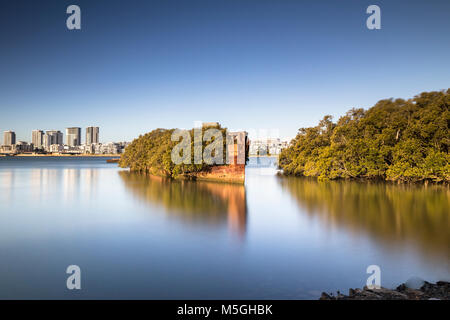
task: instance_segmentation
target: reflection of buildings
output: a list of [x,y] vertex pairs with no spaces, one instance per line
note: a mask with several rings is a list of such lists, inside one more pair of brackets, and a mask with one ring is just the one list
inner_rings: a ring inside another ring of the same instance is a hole
[[214,225],[221,224],[227,222],[232,232],[241,236],[245,234],[247,221],[247,206],[246,201],[245,186],[236,184],[217,183],[197,181],[179,181],[155,176],[139,174],[121,170],[120,174],[127,189],[140,199],[144,200],[148,203],[164,207],[167,213],[190,223],[196,223]]
[[49,202],[55,205],[61,203],[71,203],[76,206],[82,205],[84,201],[95,201],[98,188],[97,184],[98,180],[99,170],[94,168],[88,168],[84,169],[76,168],[30,168],[30,170],[24,170],[16,173],[17,169],[5,170],[0,171],[0,185],[1,189],[0,196],[0,203],[5,196],[5,201],[18,201],[14,199],[23,196],[14,185],[19,179],[29,181],[30,187],[28,196],[33,204],[45,203]]
[[30,183],[31,187],[31,196],[33,203],[37,203],[41,201],[43,189],[43,183],[44,181],[42,175],[43,177],[43,170],[45,169],[36,168],[32,168],[31,171]]
[[83,188],[83,192],[90,200],[95,198],[98,188],[97,189],[98,176],[99,170],[97,169],[88,168],[83,170],[82,169],[82,174],[83,180],[82,184]]
[[64,169],[63,170],[63,189],[64,199],[65,201],[72,200],[77,200],[79,199],[80,179],[80,169],[76,168],[66,168]]
[[11,171],[4,171],[0,173],[0,185],[1,189],[0,198],[1,200],[3,196],[5,200],[10,199],[13,195],[14,190],[16,190],[14,186],[15,184],[15,174],[14,170],[9,170]]

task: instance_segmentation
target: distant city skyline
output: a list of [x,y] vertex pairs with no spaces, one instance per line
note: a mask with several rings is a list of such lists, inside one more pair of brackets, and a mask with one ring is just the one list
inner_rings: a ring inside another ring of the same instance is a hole
[[31,140],[16,140],[16,135],[14,130],[3,131],[3,140],[0,144],[0,154],[4,155],[25,154],[37,153],[38,154],[69,154],[73,155],[86,154],[121,154],[130,142],[124,141],[111,141],[103,144],[100,139],[100,128],[91,126],[86,128],[85,143],[82,143],[81,127],[69,127],[65,129],[66,135],[60,130],[44,130],[36,129],[31,131]]
[[315,126],[327,113],[337,118],[353,107],[369,108],[381,99],[392,98],[408,99],[421,92],[448,89],[450,81],[450,41],[449,0],[376,1],[381,9],[381,30],[369,30],[366,26],[366,8],[373,3],[365,0],[281,1],[244,0],[240,1],[152,1],[136,0],[129,3],[113,0],[103,2],[78,0],[82,13],[82,29],[69,31],[65,25],[67,3],[59,1],[39,2],[24,0],[3,2],[0,11],[2,49],[0,53],[0,131],[15,130],[17,141],[31,141],[31,130],[62,130],[72,126],[85,128],[94,124],[102,128],[101,141],[129,141],[156,128],[192,128],[195,121],[218,121],[230,130],[279,130],[280,139],[293,138],[300,127]]
[[[5,143],[8,141],[12,141],[16,142],[21,141],[31,143],[37,146],[42,146],[45,142],[45,136],[47,133],[54,134],[59,134],[55,141],[59,144],[63,145],[72,146],[78,146],[84,144],[94,144],[101,143],[100,138],[100,131],[98,126],[87,126],[86,129],[85,140],[83,140],[82,129],[81,127],[68,127],[64,129],[65,135],[62,130],[56,129],[49,130],[43,129],[35,129],[31,130],[28,138],[22,139],[17,139],[17,135],[15,129],[5,130],[3,132],[3,139],[2,144],[16,144],[14,143]],[[88,132],[92,132],[91,136],[90,138]],[[119,140],[122,142],[125,140]]]

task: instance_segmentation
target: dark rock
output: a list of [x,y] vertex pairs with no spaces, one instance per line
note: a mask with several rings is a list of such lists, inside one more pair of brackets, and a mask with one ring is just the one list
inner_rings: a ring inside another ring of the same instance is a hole
[[405,282],[406,287],[410,289],[414,289],[417,290],[421,288],[425,282],[424,280],[418,277],[413,277],[409,279]]
[[320,296],[319,300],[335,300],[336,298],[331,295],[328,294],[324,292],[322,292],[321,297]]
[[348,296],[342,294],[338,291],[336,296],[323,292],[319,300],[450,300],[450,282],[440,281],[434,284],[424,281],[422,286],[419,288],[410,288],[412,287],[418,287],[414,285],[401,284],[395,289],[380,288],[378,289],[370,289],[366,287],[362,289],[354,289],[350,288]]

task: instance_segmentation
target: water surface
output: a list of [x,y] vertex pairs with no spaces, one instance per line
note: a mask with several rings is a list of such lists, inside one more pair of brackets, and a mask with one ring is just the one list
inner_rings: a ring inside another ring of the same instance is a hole
[[[73,299],[83,298],[122,299],[193,299],[234,298],[317,299],[322,291],[345,291],[350,287],[363,287],[367,278],[366,267],[373,264],[381,266],[383,286],[393,287],[415,276],[431,281],[450,280],[450,194],[448,188],[430,186],[426,187],[348,182],[333,182],[321,183],[309,179],[276,177],[275,158],[251,158],[246,170],[246,186],[216,183],[177,181],[133,174],[101,159],[89,158],[43,158],[0,158],[0,298],[46,299],[50,298]],[[82,290],[66,290],[66,267],[73,264],[80,266],[82,273]]]

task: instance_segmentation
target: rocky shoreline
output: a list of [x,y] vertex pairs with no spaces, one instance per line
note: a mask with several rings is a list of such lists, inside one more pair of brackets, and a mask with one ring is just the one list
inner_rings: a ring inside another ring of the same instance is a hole
[[319,300],[450,300],[450,282],[439,281],[435,284],[423,281],[420,286],[412,286],[407,283],[401,284],[395,289],[387,289],[382,287],[379,289],[370,289],[366,287],[362,289],[349,289],[349,295],[344,295],[338,291],[336,295],[323,292]]

